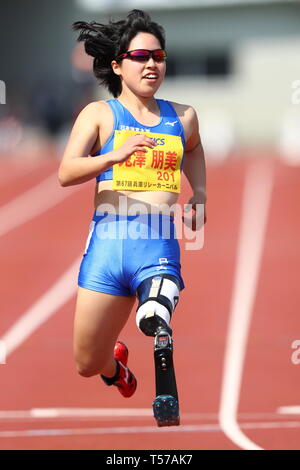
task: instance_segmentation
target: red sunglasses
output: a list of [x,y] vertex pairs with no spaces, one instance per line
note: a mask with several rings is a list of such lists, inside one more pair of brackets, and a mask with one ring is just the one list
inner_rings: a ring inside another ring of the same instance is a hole
[[135,61],[141,62],[145,62],[149,60],[150,57],[152,57],[154,61],[159,62],[163,62],[167,59],[167,54],[165,50],[161,49],[152,50],[142,49],[138,49],[136,50],[128,51],[118,56],[115,60],[119,62],[125,58],[129,58]]

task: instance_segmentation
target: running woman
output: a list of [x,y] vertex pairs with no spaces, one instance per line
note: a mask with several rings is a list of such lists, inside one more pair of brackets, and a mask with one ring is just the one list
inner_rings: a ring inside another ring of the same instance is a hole
[[[174,227],[174,218],[169,209],[176,203],[180,190],[180,172],[184,171],[193,191],[189,205],[206,204],[206,184],[205,163],[196,113],[192,106],[154,98],[166,74],[165,34],[163,28],[152,20],[148,14],[140,10],[132,10],[125,20],[106,24],[79,22],[74,23],[73,29],[80,32],[78,40],[84,42],[86,52],[94,58],[94,73],[100,84],[106,87],[114,98],[90,103],[80,113],[73,127],[59,170],[59,182],[64,187],[81,184],[96,178],[95,211],[85,252],[80,269],[74,327],[74,356],[79,374],[84,377],[100,375],[106,385],[115,385],[124,397],[131,397],[136,389],[137,381],[128,367],[128,349],[118,338],[128,319],[136,299],[139,303],[136,319],[138,328],[147,336],[155,336],[159,327],[171,334],[170,321],[184,284],[180,271],[180,250]],[[165,226],[170,234],[164,237]]]

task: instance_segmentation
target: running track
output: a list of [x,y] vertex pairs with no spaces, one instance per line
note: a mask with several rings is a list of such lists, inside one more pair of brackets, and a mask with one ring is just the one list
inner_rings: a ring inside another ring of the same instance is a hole
[[[299,239],[300,167],[288,167],[277,156],[257,154],[256,157],[237,155],[221,165],[208,165],[208,222],[205,228],[205,245],[201,251],[186,251],[185,240],[180,240],[182,251],[182,271],[186,286],[183,292],[173,320],[176,371],[181,403],[181,427],[157,429],[151,414],[151,403],[154,397],[153,339],[143,336],[136,328],[134,310],[121,338],[127,342],[130,350],[129,364],[138,378],[138,388],[134,397],[125,401],[115,389],[105,388],[99,378],[83,379],[76,373],[72,356],[72,326],[75,297],[76,271],[85,243],[92,214],[93,182],[74,188],[61,189],[55,179],[58,162],[46,157],[35,164],[0,160],[1,312],[0,337],[7,347],[6,364],[0,365],[1,381],[0,416],[0,449],[179,449],[300,449],[299,378],[300,364],[292,363],[293,342],[300,339]],[[185,181],[180,203],[188,202],[190,192]]]

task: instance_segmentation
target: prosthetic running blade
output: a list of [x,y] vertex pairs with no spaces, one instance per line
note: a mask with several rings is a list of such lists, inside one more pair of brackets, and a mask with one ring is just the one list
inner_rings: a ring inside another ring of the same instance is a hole
[[180,425],[178,395],[173,360],[173,342],[171,337],[167,330],[160,327],[155,337],[154,346],[155,375],[156,379],[156,398],[152,404],[154,414],[158,427]]

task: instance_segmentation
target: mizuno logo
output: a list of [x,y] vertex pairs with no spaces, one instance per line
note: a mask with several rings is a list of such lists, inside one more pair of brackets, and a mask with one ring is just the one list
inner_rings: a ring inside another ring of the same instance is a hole
[[174,127],[174,125],[179,121],[175,121],[173,122],[166,122],[165,125],[170,125]]

